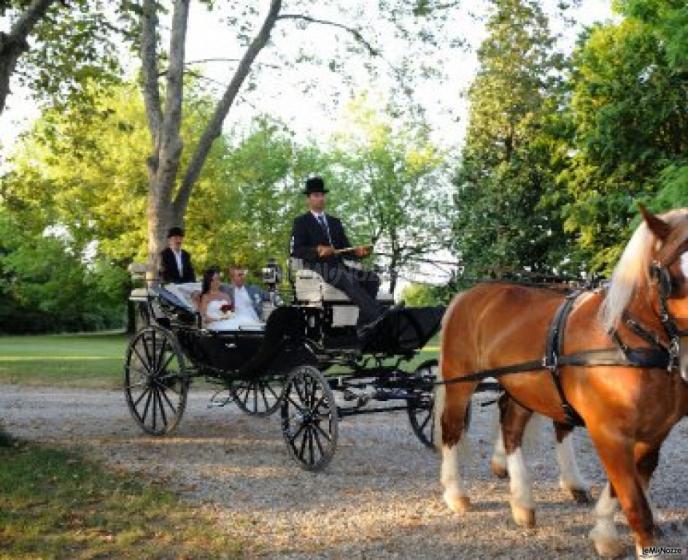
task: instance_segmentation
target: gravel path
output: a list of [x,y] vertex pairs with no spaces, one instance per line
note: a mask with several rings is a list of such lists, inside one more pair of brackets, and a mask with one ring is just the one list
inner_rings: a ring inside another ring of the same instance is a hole
[[[344,558],[348,559],[425,558],[561,558],[578,560],[595,557],[587,534],[593,523],[591,507],[577,505],[558,487],[551,426],[546,422],[541,444],[527,454],[535,485],[537,528],[530,530],[520,529],[511,522],[508,504],[508,481],[495,479],[489,472],[491,407],[475,408],[471,428],[472,460],[466,474],[474,511],[462,518],[450,513],[441,501],[438,456],[422,447],[410,430],[405,412],[349,418],[340,424],[340,440],[335,458],[324,474],[305,473],[289,459],[280,433],[278,417],[263,419],[244,416],[235,406],[207,409],[210,392],[192,387],[187,411],[175,436],[152,438],[141,434],[129,414],[121,391],[36,388],[0,384],[0,415],[10,432],[22,438],[78,447],[116,468],[162,479],[188,499],[214,512],[227,532],[246,543],[248,558]],[[660,511],[660,525],[665,534],[664,544],[688,547],[688,421],[677,426],[663,448],[662,459],[652,485],[653,501]],[[575,443],[582,472],[593,485],[597,497],[605,479],[586,433],[577,429]],[[632,552],[631,539],[620,515],[621,533],[627,536],[629,558]]]

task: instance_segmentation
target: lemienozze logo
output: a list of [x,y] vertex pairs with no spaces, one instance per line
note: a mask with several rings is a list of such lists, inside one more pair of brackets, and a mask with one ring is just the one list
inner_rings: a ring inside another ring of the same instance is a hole
[[659,556],[664,555],[668,555],[683,556],[684,554],[688,555],[688,548],[668,546],[653,546],[649,547],[643,547],[642,550],[641,557],[646,558],[650,558]]

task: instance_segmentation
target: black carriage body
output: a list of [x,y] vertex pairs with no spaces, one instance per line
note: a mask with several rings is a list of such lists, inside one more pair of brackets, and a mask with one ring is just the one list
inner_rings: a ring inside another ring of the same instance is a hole
[[[200,376],[217,383],[230,394],[223,400],[211,399],[211,406],[221,406],[233,402],[247,414],[266,416],[281,407],[282,430],[291,455],[307,470],[320,470],[330,460],[336,443],[337,421],[344,416],[406,409],[414,434],[429,448],[433,443],[433,391],[437,362],[430,360],[411,370],[403,368],[439,329],[444,307],[390,309],[363,346],[358,342],[352,317],[353,304],[345,301],[296,302],[292,305],[277,307],[270,314],[263,330],[213,331],[201,327],[200,316],[165,289],[140,289],[133,292],[130,301],[135,333],[132,337],[125,367],[125,389],[131,413],[145,431],[158,435],[168,433],[178,424],[186,402],[186,392],[192,379]],[[161,344],[177,357],[178,371],[171,373],[165,371],[163,351],[154,357]],[[174,411],[172,420],[166,418],[163,428],[156,427],[156,410],[160,415]],[[149,362],[143,368],[132,361]],[[335,404],[334,392],[340,396]],[[153,411],[152,427],[149,408]]]

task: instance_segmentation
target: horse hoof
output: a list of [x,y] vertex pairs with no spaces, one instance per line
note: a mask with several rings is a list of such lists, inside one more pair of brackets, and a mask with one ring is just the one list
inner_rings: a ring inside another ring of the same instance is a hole
[[577,504],[589,504],[593,503],[592,495],[589,490],[582,488],[569,488],[569,491],[572,497]]
[[503,479],[508,477],[508,472],[505,466],[495,461],[491,461],[491,468],[492,472],[497,478]]
[[593,541],[597,554],[603,558],[617,558],[625,555],[626,548],[622,541],[615,539],[599,539]]
[[470,511],[471,507],[470,498],[466,496],[461,496],[449,491],[445,491],[444,496],[443,496],[446,504],[452,511],[459,514],[463,514]]
[[534,509],[524,507],[516,505],[512,503],[511,506],[512,512],[512,516],[514,521],[518,526],[526,528],[533,528],[535,525],[535,513]]

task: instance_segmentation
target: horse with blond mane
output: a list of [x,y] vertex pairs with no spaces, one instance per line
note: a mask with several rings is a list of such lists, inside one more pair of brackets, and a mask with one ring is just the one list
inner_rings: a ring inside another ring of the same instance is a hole
[[[507,394],[524,409],[545,415],[563,426],[578,421],[587,427],[608,479],[595,508],[596,523],[589,536],[602,557],[615,557],[625,552],[613,520],[619,503],[635,538],[637,552],[655,544],[656,531],[648,493],[649,481],[658,463],[660,447],[674,425],[688,414],[688,209],[675,210],[659,216],[640,208],[644,219],[628,243],[606,289],[577,293],[568,297],[556,291],[504,282],[484,282],[456,296],[444,316],[436,409],[438,415],[436,440],[442,451],[441,480],[447,505],[458,514],[470,510],[470,501],[462,481],[461,470],[465,414],[471,395],[484,374],[496,377]],[[520,447],[520,437],[528,415],[503,420],[503,440],[511,486],[511,507],[513,519],[520,525],[534,525],[535,516],[530,480]]]

